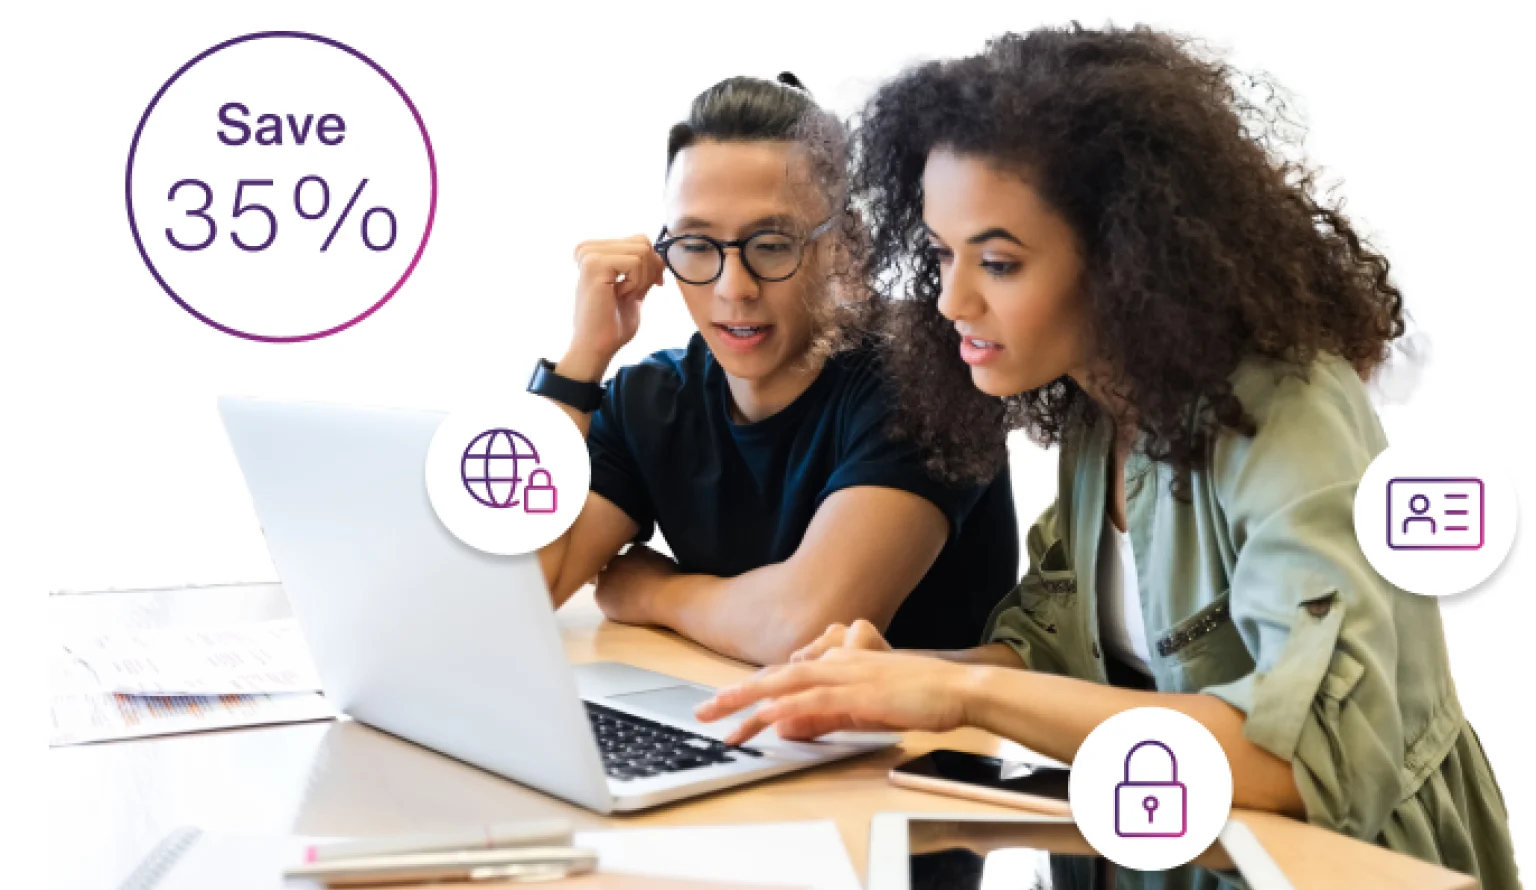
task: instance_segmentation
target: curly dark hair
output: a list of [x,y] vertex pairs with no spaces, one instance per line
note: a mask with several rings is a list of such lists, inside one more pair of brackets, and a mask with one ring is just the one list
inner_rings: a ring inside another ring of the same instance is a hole
[[1244,75],[1191,39],[1144,28],[1091,30],[1075,25],[993,38],[978,56],[917,65],[880,88],[854,122],[850,200],[870,227],[859,271],[868,296],[861,324],[878,334],[898,390],[897,432],[926,448],[934,474],[952,481],[990,478],[1006,460],[1006,430],[1024,428],[1041,444],[1058,443],[1078,412],[1090,423],[1102,412],[1069,377],[1002,400],[979,392],[958,356],[959,334],[937,310],[941,276],[922,224],[922,177],[929,152],[937,147],[1016,169],[1078,235],[1094,346],[1112,369],[1108,386],[1130,405],[1151,457],[1174,466],[1177,491],[1204,459],[1219,428],[1255,431],[1229,380],[1241,360],[1256,356],[1279,360],[1302,375],[1318,353],[1338,354],[1366,378],[1385,360],[1404,327],[1401,293],[1389,278],[1389,263],[1356,232],[1331,194],[1316,198],[1317,173],[1298,157],[1302,133],[1280,88],[1263,75]]

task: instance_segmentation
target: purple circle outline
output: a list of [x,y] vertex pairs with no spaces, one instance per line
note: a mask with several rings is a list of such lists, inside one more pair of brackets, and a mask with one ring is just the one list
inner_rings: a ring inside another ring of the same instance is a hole
[[[345,330],[367,318],[388,302],[410,277],[423,254],[433,227],[438,194],[437,166],[430,137],[418,109],[397,81],[383,68],[363,53],[334,39],[300,31],[265,31],[243,35],[220,43],[202,52],[179,68],[159,89],[148,105],[136,128],[127,160],[125,189],[129,223],[137,247],[148,269],[162,288],[178,305],[200,321],[227,334],[251,341],[279,343],[302,342],[322,338]],[[155,266],[144,245],[135,218],[132,188],[135,158],[144,127],[158,103],[174,82],[199,62],[216,52],[243,42],[272,37],[285,37],[312,40],[344,51],[367,64],[395,89],[417,122],[427,153],[431,184],[429,211],[421,242],[403,274],[382,298],[358,315],[336,326],[311,334],[281,336],[257,334],[239,330],[220,323],[200,312],[176,293]]]

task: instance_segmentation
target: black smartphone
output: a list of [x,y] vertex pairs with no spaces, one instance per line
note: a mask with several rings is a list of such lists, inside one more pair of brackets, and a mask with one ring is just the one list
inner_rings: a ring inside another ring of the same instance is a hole
[[996,758],[947,749],[937,749],[891,769],[890,779],[895,785],[1054,814],[1067,815],[1069,769],[1011,762]]

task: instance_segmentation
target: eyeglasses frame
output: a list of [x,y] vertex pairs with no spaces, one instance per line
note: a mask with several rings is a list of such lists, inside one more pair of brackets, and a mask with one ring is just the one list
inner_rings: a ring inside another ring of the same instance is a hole
[[[750,240],[764,234],[775,234],[793,237],[778,229],[766,228],[757,230],[741,238],[728,241],[721,241],[710,236],[692,233],[667,237],[668,227],[664,225],[657,237],[653,248],[669,271],[682,282],[698,286],[712,284],[724,273],[727,249],[735,248],[745,269],[756,280],[762,282],[782,282],[792,278],[803,264],[806,246],[829,231],[837,217],[833,214],[800,239],[800,254],[794,269],[779,278],[760,275],[752,266],[742,249]],[[695,281],[682,276],[671,266],[666,253],[674,243],[685,239],[701,239],[715,247],[720,258],[719,270],[710,279]]]

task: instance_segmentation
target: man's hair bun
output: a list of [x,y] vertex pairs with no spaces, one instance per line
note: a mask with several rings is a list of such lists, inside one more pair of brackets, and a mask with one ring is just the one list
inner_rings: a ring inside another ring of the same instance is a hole
[[779,83],[805,92],[809,95],[809,91],[799,79],[796,75],[788,71],[783,71],[776,78]]

